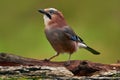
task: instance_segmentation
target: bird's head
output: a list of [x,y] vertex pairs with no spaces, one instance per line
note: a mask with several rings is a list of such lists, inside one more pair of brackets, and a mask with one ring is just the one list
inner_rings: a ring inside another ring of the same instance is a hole
[[45,26],[52,27],[63,27],[67,25],[63,15],[61,12],[54,8],[45,8],[47,9],[43,9],[37,10],[44,15],[44,20]]

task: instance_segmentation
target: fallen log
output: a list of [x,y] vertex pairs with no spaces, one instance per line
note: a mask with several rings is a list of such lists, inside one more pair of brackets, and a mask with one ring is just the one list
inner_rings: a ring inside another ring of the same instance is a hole
[[[76,76],[80,78],[80,76],[90,76],[90,78],[94,79],[94,78],[99,76],[103,77],[104,76],[108,77],[112,76],[116,76],[116,78],[119,78],[120,76],[120,63],[112,64],[108,64],[96,63],[85,60],[72,60],[70,65],[67,66],[65,65],[66,61],[60,62],[56,62],[50,61],[40,60],[29,58],[27,58],[15,55],[14,54],[0,53],[0,76],[6,75],[10,75],[11,73],[15,75],[20,76],[22,73],[22,77],[23,75],[32,76],[30,75],[39,76],[41,74],[45,73],[48,77],[48,74],[53,76],[59,76],[60,78],[60,74],[63,78],[63,75],[65,80],[65,78],[67,79],[71,78],[71,77],[75,79]],[[53,72],[53,73],[51,72],[52,70]],[[17,74],[19,73],[20,75]],[[117,73],[117,77],[116,75]],[[49,77],[51,77],[50,75]],[[55,71],[57,72],[54,72]]]

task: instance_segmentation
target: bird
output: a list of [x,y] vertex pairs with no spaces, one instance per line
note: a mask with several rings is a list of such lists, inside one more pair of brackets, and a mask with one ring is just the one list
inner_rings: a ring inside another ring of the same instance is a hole
[[43,14],[44,23],[45,27],[44,31],[47,39],[53,48],[56,52],[55,55],[54,55],[48,59],[44,59],[48,61],[49,61],[54,58],[60,54],[67,53],[69,54],[69,57],[67,61],[68,66],[70,63],[71,55],[75,52],[80,48],[83,48],[87,50],[96,55],[100,54],[101,53],[97,51],[90,47],[85,43],[84,43],[83,39],[79,37],[67,23],[61,11],[60,11],[55,8],[46,8],[44,9],[40,9],[37,11],[41,13],[42,14]]

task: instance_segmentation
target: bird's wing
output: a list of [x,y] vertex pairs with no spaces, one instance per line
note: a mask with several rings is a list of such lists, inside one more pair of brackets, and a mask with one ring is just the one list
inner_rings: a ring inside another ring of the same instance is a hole
[[78,42],[79,49],[80,48],[84,48],[89,51],[92,52],[92,53],[98,55],[96,54],[101,54],[99,52],[93,49],[86,45],[80,37],[76,35],[74,31],[70,28],[66,28],[64,31],[66,38],[67,36],[69,40],[70,38],[70,40]]
[[70,28],[65,28],[64,31],[65,34],[70,40],[78,42],[83,42],[83,41],[80,37],[76,35],[74,31]]
[[84,48],[89,51],[92,52],[92,53],[98,55],[96,54],[101,54],[99,52],[93,49],[86,45],[80,37],[76,35],[74,31],[70,28],[65,28],[64,32],[66,37],[68,37],[69,40],[70,38],[70,40],[78,42],[79,49],[80,48]]

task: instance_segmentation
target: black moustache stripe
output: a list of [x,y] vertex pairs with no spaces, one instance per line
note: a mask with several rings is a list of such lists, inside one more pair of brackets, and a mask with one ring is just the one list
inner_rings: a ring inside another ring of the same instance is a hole
[[48,17],[50,18],[48,19],[51,19],[51,15],[47,13],[44,14]]

